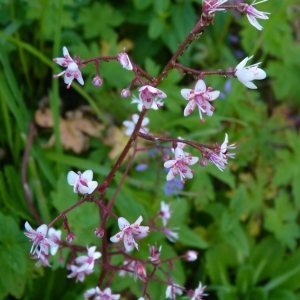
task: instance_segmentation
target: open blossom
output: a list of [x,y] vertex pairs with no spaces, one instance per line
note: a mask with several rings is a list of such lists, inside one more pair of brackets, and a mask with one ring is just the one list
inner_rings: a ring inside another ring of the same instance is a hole
[[48,228],[46,224],[43,224],[36,229],[38,230],[34,230],[26,220],[25,225],[25,229],[28,231],[24,233],[30,240],[33,243],[30,252],[32,254],[38,253],[37,254],[38,259],[42,253],[46,255],[50,254],[49,253],[49,246],[54,247],[55,247],[56,244],[52,241],[50,239],[46,238],[46,233],[47,235]]
[[166,177],[167,181],[171,180],[179,174],[181,179],[181,182],[184,183],[186,178],[192,178],[193,176],[193,171],[187,166],[197,163],[199,159],[198,157],[194,157],[190,155],[186,156],[186,155],[182,149],[178,147],[173,151],[175,155],[174,159],[166,161],[163,166],[170,169]]
[[143,106],[147,109],[151,108],[153,104],[154,101],[157,101],[156,98],[166,98],[167,96],[164,92],[156,88],[149,85],[146,85],[139,88],[138,89],[139,93],[140,92],[139,96],[143,103]]
[[163,226],[166,226],[169,219],[171,218],[170,205],[165,203],[164,201],[161,201],[161,208],[158,214],[158,216],[162,218]]
[[81,72],[79,68],[78,62],[73,60],[70,56],[68,51],[66,47],[64,45],[63,49],[63,53],[64,57],[62,58],[54,58],[53,61],[60,65],[67,68],[66,69],[66,70],[56,75],[54,75],[54,79],[64,74],[64,81],[67,85],[67,88],[70,88],[72,82],[75,78],[82,86],[84,83]]
[[254,8],[254,4],[255,5],[268,1],[267,0],[263,0],[259,2],[256,3],[256,0],[254,0],[254,2],[250,5],[249,5],[245,3],[241,3],[239,6],[239,11],[247,15],[247,17],[251,25],[252,25],[259,30],[262,30],[263,28],[258,22],[256,19],[269,19],[268,15],[267,17],[268,12],[261,12]]
[[90,274],[93,273],[93,269],[89,269],[88,270],[87,265],[84,264],[81,266],[72,265],[70,266],[71,272],[67,277],[67,278],[71,278],[76,277],[76,283],[79,279],[80,282],[83,282],[85,278],[85,276]]
[[118,54],[118,59],[119,63],[123,66],[122,67],[128,70],[133,70],[133,67],[130,60],[128,56],[125,52],[121,52],[123,53]]
[[[154,97],[152,105],[153,106],[149,107],[155,110],[158,110],[160,107],[164,105],[164,102],[160,99],[156,97]],[[133,97],[131,103],[132,104],[137,104],[137,107],[140,112],[142,111],[143,107],[144,106],[143,101],[140,97],[138,98],[134,96]]]
[[61,234],[62,234],[61,230],[55,230],[52,226],[48,231],[48,235],[49,239],[53,241],[55,244],[54,246],[50,246],[50,251],[51,255],[55,255],[59,247],[59,244],[61,240]]
[[250,81],[254,80],[261,80],[266,78],[266,72],[261,69],[257,67],[260,63],[260,62],[250,66],[246,67],[245,66],[247,63],[253,56],[249,57],[247,57],[236,66],[235,71],[235,75],[238,79],[241,82],[247,87],[251,89],[257,89],[257,86]]
[[210,104],[210,101],[212,101],[218,98],[220,94],[220,91],[212,91],[211,87],[206,88],[206,84],[202,79],[198,80],[194,88],[195,89],[183,89],[181,90],[181,94],[185,99],[189,101],[184,111],[184,116],[187,116],[193,112],[196,106],[198,106],[201,123],[205,121],[202,117],[202,113],[206,114],[208,116],[212,116],[214,111],[214,107]]
[[85,300],[89,299],[102,300],[116,300],[120,299],[120,295],[118,294],[113,295],[111,289],[108,287],[103,290],[103,293],[98,286],[97,288],[93,288],[86,291],[84,295]]
[[183,292],[183,288],[176,284],[172,284],[174,285],[170,285],[167,287],[166,294],[166,298],[175,299],[176,295],[176,294],[181,295]]
[[118,224],[121,231],[115,235],[110,238],[111,242],[115,243],[120,241],[123,240],[126,251],[132,251],[135,246],[138,251],[138,245],[135,241],[133,237],[133,235],[138,235],[149,232],[149,227],[147,226],[139,226],[143,219],[141,215],[133,224],[130,224],[125,218],[121,217],[118,220]]
[[96,252],[96,246],[93,246],[89,248],[87,246],[87,250],[88,256],[80,256],[75,259],[75,262],[78,264],[82,264],[83,267],[84,265],[84,269],[88,269],[91,270],[94,268],[94,264],[95,260],[101,257],[101,253],[100,252]]
[[226,0],[202,0],[202,9],[203,13],[205,16],[214,15],[216,11],[221,11],[225,9],[219,7],[226,2],[228,1]]
[[67,180],[70,185],[75,187],[74,188],[74,193],[86,194],[90,194],[94,191],[98,184],[96,181],[92,181],[93,177],[93,173],[91,170],[87,170],[82,173],[77,171],[77,175],[74,171],[70,171],[67,176]]
[[191,300],[199,300],[203,299],[202,296],[208,296],[208,294],[204,294],[204,290],[206,286],[203,286],[203,288],[201,282],[199,282],[199,284],[198,288],[194,289],[196,290],[192,292],[192,296]]
[[[127,121],[127,120],[123,122],[123,125],[127,127],[125,134],[128,135],[128,136],[132,134],[138,121],[139,117],[137,114],[133,114],[135,115],[132,115],[132,121]],[[139,132],[144,133],[148,133],[149,131],[149,129],[145,127],[148,123],[149,125],[149,118],[145,117],[144,116],[142,123],[141,122],[141,127],[139,131]]]
[[229,134],[225,133],[225,137],[224,141],[221,146],[220,149],[220,153],[223,158],[226,159],[229,157],[230,158],[235,158],[235,153],[229,153],[228,151],[237,148],[236,143],[235,143],[228,145],[228,135]]

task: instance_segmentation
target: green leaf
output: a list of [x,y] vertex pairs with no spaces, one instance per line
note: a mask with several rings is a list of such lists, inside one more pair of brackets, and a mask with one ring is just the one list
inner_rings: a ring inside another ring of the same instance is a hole
[[187,246],[203,249],[207,248],[208,246],[205,240],[198,234],[184,225],[181,225],[180,228],[179,232],[179,236],[178,241],[182,243]]
[[158,15],[159,14],[160,14],[168,10],[170,5],[170,0],[155,0],[154,3],[154,9]]
[[161,34],[163,30],[164,26],[164,22],[161,18],[157,17],[156,17],[151,20],[151,21],[148,28],[148,35],[150,39],[157,39]]
[[253,266],[249,265],[244,265],[240,266],[237,272],[236,281],[237,290],[242,294],[244,295],[252,288],[253,284],[254,269]]
[[138,0],[134,0],[133,2],[136,9],[141,10],[143,10],[149,7],[153,2],[152,0],[144,0],[142,1]]
[[267,299],[272,300],[296,300],[298,299],[292,291],[288,290],[277,290],[275,291],[270,293],[269,298]]

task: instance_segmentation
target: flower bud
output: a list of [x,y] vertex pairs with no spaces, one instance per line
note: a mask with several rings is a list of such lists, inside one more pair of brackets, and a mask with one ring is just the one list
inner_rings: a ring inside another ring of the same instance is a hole
[[124,98],[130,97],[131,95],[131,93],[129,89],[123,89],[121,92],[121,96]]
[[66,241],[70,243],[71,242],[73,241],[75,237],[75,233],[71,232],[69,232],[66,237]]
[[207,166],[208,162],[206,158],[202,157],[200,161],[199,162],[200,166],[205,167]]
[[97,87],[98,87],[102,86],[103,82],[103,80],[100,76],[96,75],[98,76],[94,76],[92,80],[92,84]]
[[104,234],[104,230],[102,228],[98,227],[99,228],[96,228],[94,232],[95,236],[99,238],[103,238]]
[[198,253],[198,252],[190,250],[186,252],[186,260],[189,261],[195,261],[197,259]]
[[140,263],[138,262],[136,265],[135,270],[135,274],[143,281],[145,281],[147,276],[145,267]]

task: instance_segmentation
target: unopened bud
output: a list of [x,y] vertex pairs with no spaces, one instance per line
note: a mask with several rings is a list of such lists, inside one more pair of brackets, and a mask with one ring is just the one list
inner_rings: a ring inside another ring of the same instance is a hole
[[71,242],[73,241],[75,237],[75,233],[71,232],[69,232],[66,237],[66,241],[70,243]]
[[198,256],[198,252],[190,250],[186,252],[186,260],[189,261],[194,261],[196,260]]
[[104,234],[104,230],[102,228],[98,227],[99,228],[96,228],[94,232],[96,237],[101,238],[103,238]]
[[200,166],[205,167],[207,166],[208,162],[206,158],[202,157],[200,161],[199,162]]
[[103,82],[103,79],[99,76],[95,76],[92,80],[92,84],[97,87],[98,87],[102,86]]
[[129,89],[123,89],[121,92],[121,96],[124,98],[130,97],[131,95],[131,93]]
[[139,262],[136,264],[135,271],[136,275],[142,280],[145,281],[147,276],[145,267],[140,263]]

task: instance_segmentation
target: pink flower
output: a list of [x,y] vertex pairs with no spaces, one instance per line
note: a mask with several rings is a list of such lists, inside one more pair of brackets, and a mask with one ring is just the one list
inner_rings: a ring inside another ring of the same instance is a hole
[[198,289],[197,287],[193,293],[192,291],[192,296],[191,300],[201,300],[202,298],[202,296],[208,296],[208,294],[205,294],[203,293],[206,286],[202,287],[202,285],[200,281],[199,284]]
[[216,11],[221,11],[225,9],[223,8],[218,8],[224,3],[228,1],[226,0],[202,0],[202,9],[203,13],[205,16],[214,15]]
[[133,68],[130,60],[128,56],[125,52],[121,52],[123,53],[118,54],[118,59],[119,63],[123,66],[122,67],[128,70],[133,70]]
[[76,283],[79,279],[80,282],[83,282],[85,278],[85,275],[89,275],[89,274],[93,273],[93,269],[88,269],[86,264],[83,265],[79,267],[75,265],[72,265],[70,266],[71,272],[67,277],[67,278],[71,278],[76,277]]
[[80,72],[78,64],[79,63],[77,60],[75,61],[71,58],[68,51],[66,47],[64,45],[63,49],[63,53],[64,57],[62,58],[54,58],[53,61],[60,65],[67,68],[66,69],[66,70],[52,77],[56,78],[64,74],[65,74],[64,78],[64,82],[67,84],[67,88],[70,88],[72,82],[75,78],[82,86],[84,83],[81,72]]
[[165,93],[158,89],[154,87],[147,85],[138,88],[139,93],[140,92],[139,96],[143,103],[143,106],[147,109],[151,108],[153,104],[154,101],[156,101],[155,97],[160,98],[166,98],[167,96]]
[[196,260],[198,256],[198,252],[190,250],[186,252],[186,260],[189,261],[194,261]]
[[197,82],[194,89],[183,89],[181,90],[181,94],[185,99],[189,101],[184,111],[184,116],[187,116],[193,112],[196,106],[198,106],[200,117],[201,122],[204,122],[204,119],[202,119],[202,113],[207,114],[205,115],[211,116],[213,115],[214,109],[210,103],[210,101],[212,101],[218,98],[221,92],[217,91],[212,91],[212,88],[206,88],[206,85],[204,81],[200,79]]
[[176,294],[181,295],[183,291],[182,292],[183,288],[182,287],[176,284],[172,284],[167,287],[166,294],[166,298],[175,299],[176,295]]
[[199,159],[198,157],[194,157],[190,155],[186,156],[186,155],[181,148],[177,147],[176,148],[174,152],[175,155],[174,159],[166,161],[163,166],[170,169],[166,177],[167,181],[171,180],[179,174],[181,179],[182,183],[184,183],[186,178],[192,178],[193,176],[193,171],[187,166],[197,163]]
[[45,255],[42,251],[38,257],[38,255],[34,255],[32,258],[32,259],[36,259],[38,261],[35,263],[35,267],[37,267],[37,268],[41,266],[47,267],[51,267],[51,266],[48,260],[49,255]]
[[46,238],[46,233],[47,235],[48,228],[46,224],[44,224],[40,225],[35,232],[28,222],[26,220],[25,225],[25,229],[28,231],[24,233],[30,239],[31,242],[33,242],[30,252],[31,254],[35,254],[37,251],[37,257],[39,258],[42,252],[45,256],[49,254],[49,246],[54,247],[57,245],[52,241],[50,239]]
[[48,236],[55,244],[55,246],[51,246],[50,249],[50,251],[51,255],[55,255],[59,247],[59,244],[61,240],[61,230],[55,230],[52,226],[48,231]]
[[[84,296],[85,300],[92,298],[90,297],[98,298],[98,296],[102,295],[101,294],[101,291],[99,287],[95,287],[97,288],[92,288],[88,290],[84,293]],[[94,297],[95,295],[96,297]]]
[[135,223],[131,224],[125,219],[126,218],[120,217],[118,220],[118,224],[121,231],[115,235],[110,238],[111,242],[115,243],[120,241],[123,240],[124,244],[124,246],[127,252],[132,251],[135,246],[138,251],[138,245],[135,241],[133,237],[133,235],[138,235],[144,233],[148,233],[149,231],[149,227],[147,226],[139,226],[143,219],[141,215],[136,221]]
[[219,170],[222,171],[226,168],[227,160],[221,155],[219,155],[214,152],[209,150],[207,157],[212,163],[214,163]]
[[135,276],[137,276],[143,281],[145,281],[147,277],[146,269],[145,269],[144,265],[139,262],[137,262],[135,266],[135,268],[134,273],[135,271]]
[[160,218],[161,217],[162,218],[163,226],[166,226],[169,219],[171,218],[170,205],[165,203],[164,201],[161,201],[161,208],[158,214]]
[[235,75],[241,83],[242,83],[247,87],[251,89],[257,89],[257,86],[250,81],[254,80],[261,80],[266,78],[266,72],[261,69],[257,67],[260,63],[260,62],[250,66],[246,67],[245,66],[247,63],[253,56],[249,57],[247,57],[236,66],[235,71]]
[[84,265],[84,269],[91,270],[94,268],[94,264],[95,260],[101,257],[101,253],[99,252],[95,252],[96,248],[96,246],[93,246],[89,248],[87,247],[88,256],[80,256],[75,259],[75,262],[78,264],[82,264],[83,267]]
[[128,262],[127,260],[124,260],[123,264],[123,268],[126,268],[126,270],[123,270],[119,271],[119,275],[120,277],[124,277],[126,274],[127,272],[131,278],[132,277],[135,269],[136,262],[132,260],[133,261]]
[[96,181],[92,181],[93,177],[93,173],[91,170],[87,170],[82,173],[77,171],[77,175],[74,171],[70,171],[67,176],[67,180],[69,184],[69,185],[74,186],[74,193],[86,194],[90,194],[94,191],[98,184]]
[[[126,131],[125,132],[126,135],[130,136],[133,132],[138,121],[139,117],[137,114],[133,114],[135,115],[132,115],[132,121],[127,121],[127,120],[123,122],[123,125],[127,127]],[[144,116],[142,123],[141,122],[141,127],[139,131],[139,132],[144,133],[148,133],[149,131],[149,129],[145,127],[148,123],[149,125],[149,118],[145,117]]]
[[239,6],[239,11],[246,14],[249,21],[251,25],[252,25],[259,30],[262,30],[263,28],[258,22],[256,19],[256,18],[263,19],[269,19],[267,15],[267,14],[271,14],[267,12],[261,12],[254,8],[254,4],[255,5],[268,1],[267,0],[263,0],[259,2],[256,3],[256,0],[254,0],[252,4],[250,5],[249,5],[245,3],[241,3]]
[[152,263],[159,263],[160,259],[160,255],[162,247],[161,245],[158,249],[158,247],[156,243],[154,246],[150,246],[149,244],[150,256],[149,258]]

